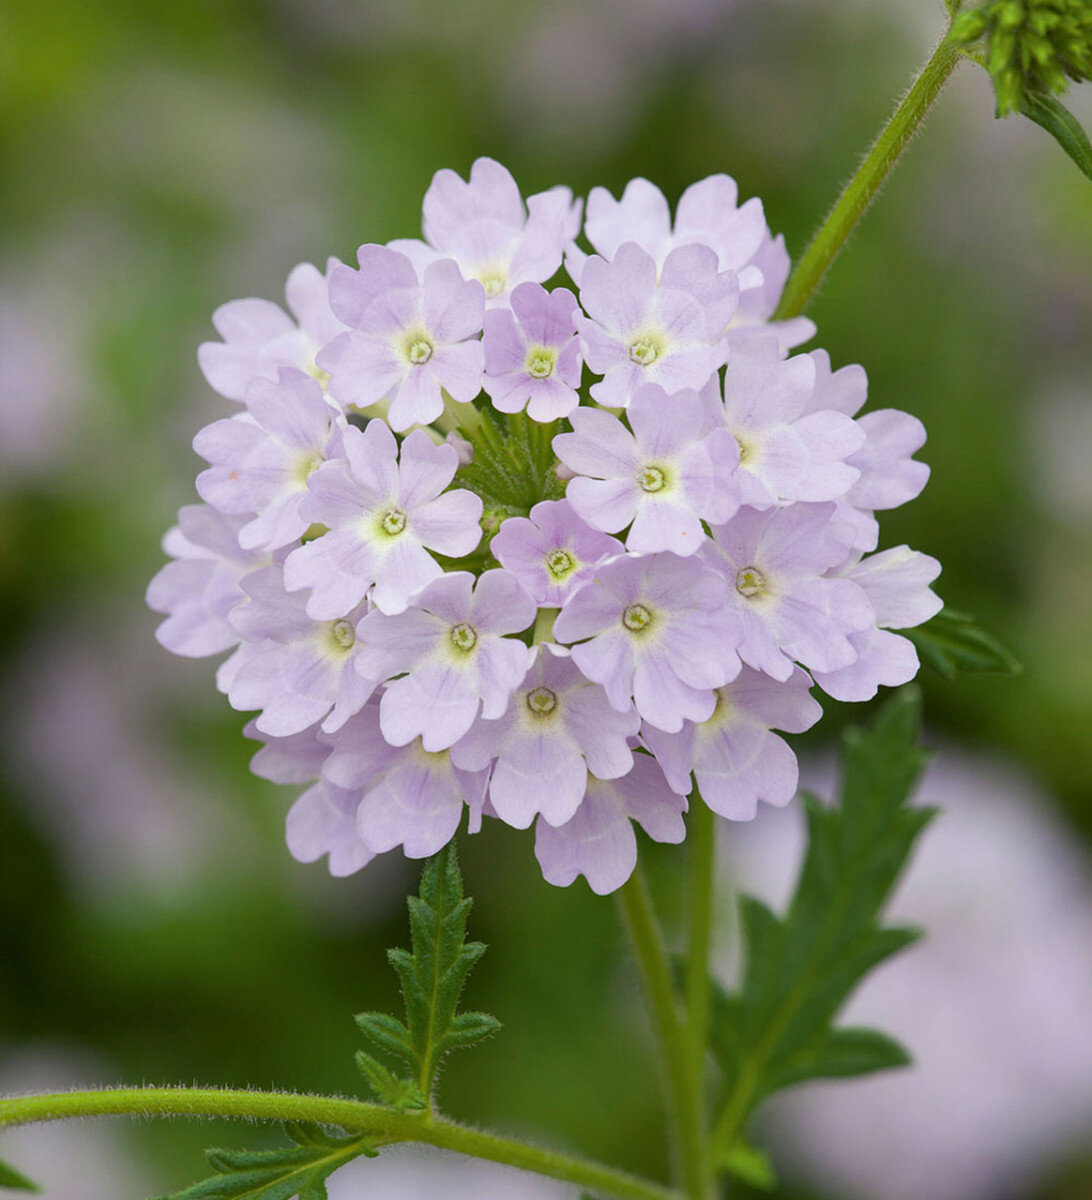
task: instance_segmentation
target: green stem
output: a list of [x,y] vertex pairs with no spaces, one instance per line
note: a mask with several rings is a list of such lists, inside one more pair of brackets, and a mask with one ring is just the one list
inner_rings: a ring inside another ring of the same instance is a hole
[[857,222],[866,210],[916,131],[961,57],[960,48],[944,39],[937,47],[879,135],[855,174],[846,186],[790,276],[775,316],[778,320],[798,316],[802,313]]
[[712,1188],[703,1135],[704,1116],[699,1088],[695,1086],[694,1072],[660,927],[655,915],[646,879],[639,863],[629,881],[618,892],[641,973],[657,1039],[660,1046],[666,1072],[673,1131],[673,1149],[684,1189],[693,1200],[706,1200]]
[[714,816],[696,789],[690,799],[690,826],[688,838],[692,851],[690,874],[690,937],[686,980],[687,1020],[686,1031],[695,1086],[699,1100],[700,1133],[703,1158],[707,1155],[706,1147],[708,1131],[705,1122],[706,1057],[708,1052],[711,1014],[711,997],[709,963],[712,930],[715,851],[715,827]]
[[367,1135],[376,1144],[421,1143],[520,1168],[624,1200],[683,1200],[679,1193],[615,1169],[547,1150],[427,1114],[404,1112],[345,1098],[244,1090],[139,1087],[83,1091],[0,1099],[0,1129],[36,1122],[102,1115],[223,1117],[281,1121],[293,1120],[330,1125]]

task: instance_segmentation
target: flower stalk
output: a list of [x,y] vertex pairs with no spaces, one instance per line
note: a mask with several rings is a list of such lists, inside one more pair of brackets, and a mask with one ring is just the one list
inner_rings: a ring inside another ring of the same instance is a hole
[[623,1200],[684,1200],[678,1192],[604,1165],[551,1151],[425,1113],[406,1112],[339,1097],[245,1090],[140,1087],[81,1091],[0,1099],[0,1129],[38,1122],[93,1116],[184,1116],[308,1122],[333,1126],[367,1135],[372,1146],[415,1142],[526,1170]]
[[641,974],[655,1033],[663,1058],[673,1133],[673,1148],[676,1170],[686,1194],[694,1200],[704,1200],[711,1195],[712,1181],[704,1134],[705,1118],[700,1077],[693,1069],[694,1059],[680,1013],[676,990],[672,982],[669,960],[644,873],[639,863],[633,874],[619,891],[621,905]]
[[858,169],[846,186],[790,275],[774,319],[784,320],[802,314],[857,223],[861,218],[914,135],[961,58],[961,48],[946,37],[938,45],[880,133]]

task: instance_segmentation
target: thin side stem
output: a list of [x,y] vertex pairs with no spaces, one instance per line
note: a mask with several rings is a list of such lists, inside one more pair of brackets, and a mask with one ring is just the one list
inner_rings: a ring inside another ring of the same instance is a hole
[[687,838],[692,850],[690,873],[690,918],[686,989],[687,1017],[686,1035],[690,1053],[690,1065],[699,1102],[700,1131],[703,1158],[707,1156],[708,1131],[705,1118],[706,1059],[709,1045],[711,1006],[709,963],[712,930],[715,847],[715,822],[713,814],[696,791],[690,798],[690,827]]
[[103,1115],[216,1117],[284,1121],[291,1120],[331,1125],[366,1135],[376,1146],[412,1141],[527,1170],[623,1200],[685,1200],[678,1192],[600,1164],[561,1154],[427,1114],[401,1112],[368,1103],[336,1097],[240,1090],[141,1087],[81,1091],[0,1099],[0,1128],[53,1120]]
[[702,1132],[704,1121],[700,1094],[695,1084],[690,1055],[665,947],[644,874],[639,863],[629,880],[618,892],[643,981],[654,1029],[664,1062],[677,1168],[685,1191],[694,1200],[706,1200],[712,1188]]
[[882,130],[855,174],[844,189],[790,276],[774,319],[782,319],[799,316],[805,309],[830,266],[915,133],[960,59],[960,47],[944,39],[936,48]]

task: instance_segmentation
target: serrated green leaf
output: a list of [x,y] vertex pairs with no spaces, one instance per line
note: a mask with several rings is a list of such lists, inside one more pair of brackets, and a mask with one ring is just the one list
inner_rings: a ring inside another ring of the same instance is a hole
[[974,617],[946,607],[923,626],[899,631],[913,642],[923,663],[931,667],[947,679],[954,679],[959,671],[982,673],[1018,674],[1023,668],[1018,660],[992,636],[977,626]]
[[900,1044],[881,1032],[869,1029],[844,1027],[829,1030],[824,1038],[789,1058],[771,1078],[771,1091],[811,1079],[851,1077],[910,1065],[911,1058]]
[[9,1165],[0,1160],[0,1188],[30,1192],[41,1192],[42,1188]]
[[[413,1069],[415,1088],[426,1105],[430,1101],[441,1058],[452,1049],[471,1045],[498,1030],[500,1023],[485,1013],[457,1013],[458,1002],[469,972],[487,948],[480,942],[465,942],[467,918],[473,901],[465,897],[454,846],[450,844],[425,865],[418,896],[408,897],[412,950],[391,949],[387,957],[399,976],[406,1014],[405,1023],[387,1014],[363,1013],[356,1018],[358,1026],[373,1044],[404,1059]],[[361,1066],[372,1084],[394,1091],[389,1079],[377,1072],[373,1081],[368,1068]],[[368,1065],[376,1061],[364,1055]],[[391,1080],[399,1078],[388,1071]]]
[[368,1039],[381,1048],[408,1061],[413,1062],[414,1051],[409,1032],[404,1023],[389,1014],[376,1012],[367,1012],[356,1015],[355,1020],[358,1026]]
[[1028,93],[1023,96],[1019,108],[1021,113],[1047,131],[1086,177],[1092,180],[1092,144],[1076,117],[1052,95],[1040,93]]
[[776,1174],[768,1155],[763,1151],[741,1140],[736,1143],[718,1159],[717,1167],[759,1190],[770,1191],[776,1187]]
[[336,1169],[361,1156],[374,1156],[378,1153],[360,1136],[335,1136],[316,1125],[291,1122],[284,1125],[293,1145],[273,1150],[235,1150],[215,1148],[206,1151],[207,1161],[218,1174],[161,1200],[293,1200],[328,1200],[325,1182]]
[[713,1051],[728,1082],[716,1135],[722,1154],[737,1143],[745,1118],[770,1091],[807,1079],[905,1064],[907,1055],[890,1040],[869,1031],[832,1029],[832,1022],[856,986],[872,968],[916,939],[917,930],[880,927],[879,914],[932,810],[908,808],[907,801],[925,758],[916,744],[920,703],[915,689],[905,689],[881,709],[868,731],[849,730],[844,743],[844,777],[839,808],[829,808],[807,799],[808,846],[793,897],[783,918],[755,899],[741,898],[741,923],[746,962],[739,989],[732,995],[713,985]]
[[396,1074],[376,1059],[360,1050],[355,1057],[356,1064],[367,1080],[374,1095],[381,1102],[399,1110],[427,1108],[427,1101],[415,1081]]

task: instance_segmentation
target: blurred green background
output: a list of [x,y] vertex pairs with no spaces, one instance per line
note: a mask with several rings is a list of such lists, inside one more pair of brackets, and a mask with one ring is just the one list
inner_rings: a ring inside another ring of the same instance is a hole
[[[174,659],[157,646],[142,591],[163,560],[158,541],[180,505],[194,501],[192,433],[228,407],[202,381],[194,357],[216,304],[243,294],[279,299],[292,265],[418,232],[421,198],[434,170],[491,154],[511,168],[526,195],[565,181],[579,194],[645,174],[674,200],[691,181],[727,170],[796,254],[943,25],[942,5],[832,0],[642,0],[446,3],[435,0],[164,0],[9,0],[0,14],[0,330],[0,649],[4,662],[0,781],[0,1091],[88,1081],[190,1081],[355,1092],[353,1012],[396,1000],[382,949],[405,940],[403,897],[418,868],[393,855],[346,881],[292,862],[283,846],[283,817],[293,793],[251,778],[241,719],[212,688],[212,664]],[[938,589],[949,605],[975,614],[1027,664],[1022,678],[924,679],[930,737],[1012,760],[1063,813],[1074,840],[1092,836],[1092,187],[1041,131],[1018,119],[995,122],[987,77],[965,65],[810,310],[834,362],[866,365],[873,405],[908,409],[927,423],[932,481],[921,499],[884,520],[884,545],[906,541],[945,563]],[[500,1037],[449,1065],[442,1094],[451,1112],[650,1172],[663,1171],[666,1151],[655,1067],[612,902],[541,881],[528,835],[501,828],[461,844],[475,935],[492,944],[469,997],[505,1022]],[[200,1175],[202,1145],[259,1138],[255,1131],[166,1123],[111,1130],[112,1146],[149,1190],[176,1187]],[[1069,1146],[1026,1194],[1069,1200],[1092,1195],[1092,1171]],[[685,850],[652,854],[654,876],[668,914],[680,890]],[[832,704],[813,742],[827,745],[852,714]],[[782,1196],[831,1195],[799,1178]],[[1075,95],[1073,109],[1092,119],[1090,97]]]

